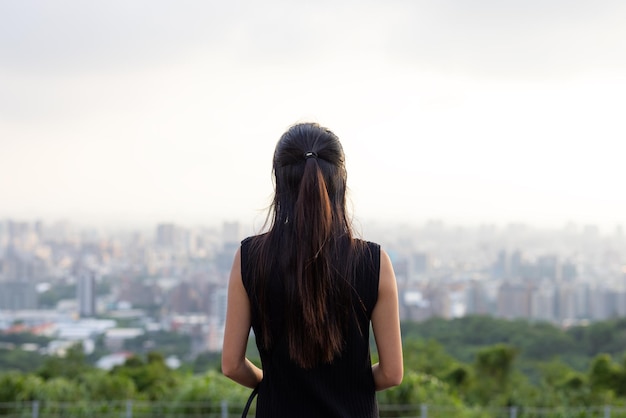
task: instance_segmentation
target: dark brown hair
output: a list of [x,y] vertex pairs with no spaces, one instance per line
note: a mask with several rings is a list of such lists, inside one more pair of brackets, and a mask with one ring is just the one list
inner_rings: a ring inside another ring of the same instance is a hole
[[273,343],[270,324],[268,289],[270,276],[280,278],[285,297],[285,332],[291,359],[303,368],[309,368],[319,363],[329,363],[342,351],[346,329],[354,314],[352,283],[357,253],[357,241],[353,237],[346,211],[346,173],[343,148],[333,132],[314,123],[304,123],[292,126],[279,140],[274,153],[273,166],[275,181],[275,194],[268,219],[271,223],[268,232],[254,237],[250,249],[251,269],[254,285],[254,293],[258,303],[262,335],[257,335],[263,347],[270,348]]

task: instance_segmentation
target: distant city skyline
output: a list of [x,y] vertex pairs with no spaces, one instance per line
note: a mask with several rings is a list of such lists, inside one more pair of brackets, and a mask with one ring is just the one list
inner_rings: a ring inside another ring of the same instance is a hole
[[[448,318],[470,314],[487,314],[510,319],[524,318],[568,325],[626,316],[626,237],[623,230],[614,230],[611,235],[601,234],[597,227],[572,225],[556,230],[544,230],[516,224],[500,228],[488,226],[461,228],[434,221],[420,226],[380,224],[367,226],[368,238],[380,244],[389,254],[393,263],[401,298],[400,308],[401,318],[419,321],[434,316]],[[218,339],[204,340],[203,346],[219,349],[220,324],[223,325],[227,280],[234,255],[242,237],[249,233],[239,222],[223,222],[217,227],[190,227],[173,223],[160,223],[147,230],[118,231],[86,229],[67,223],[25,222],[0,220],[0,329],[20,318],[19,310],[32,319],[31,310],[56,308],[57,312],[76,312],[82,319],[108,311],[143,306],[156,323],[170,322],[176,330],[186,314],[191,324],[200,325],[192,315],[203,314],[201,331]],[[55,295],[39,296],[56,286],[66,289]],[[17,313],[13,320],[3,320],[2,309]]]
[[161,221],[200,225],[229,219],[260,226],[272,193],[271,162],[274,145],[284,130],[296,121],[314,120],[336,131],[345,147],[353,212],[359,222],[423,222],[434,218],[452,224],[520,222],[557,228],[569,222],[600,225],[605,230],[626,222],[622,144],[626,137],[626,25],[626,4],[620,1],[549,0],[544,2],[444,1],[404,2],[368,0],[356,6],[347,0],[296,5],[274,0],[263,2],[193,2],[180,5],[162,1],[88,3],[77,1],[49,4],[28,0],[0,3],[0,219],[65,219],[88,224],[154,224]]

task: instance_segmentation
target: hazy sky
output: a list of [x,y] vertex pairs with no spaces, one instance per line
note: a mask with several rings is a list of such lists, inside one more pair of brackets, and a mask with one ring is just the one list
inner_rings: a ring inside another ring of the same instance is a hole
[[235,219],[261,221],[272,191],[271,158],[277,138],[295,121],[314,120],[336,131],[344,145],[355,216],[362,220],[420,221],[435,218],[457,222],[522,222],[562,225],[569,221],[610,225],[626,222],[626,1],[553,0],[438,0],[196,1],[0,1],[0,216],[26,220],[36,217],[98,221],[207,223]]

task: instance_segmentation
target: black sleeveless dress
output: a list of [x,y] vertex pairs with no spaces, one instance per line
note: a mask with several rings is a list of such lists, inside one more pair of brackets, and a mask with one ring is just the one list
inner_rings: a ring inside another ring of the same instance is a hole
[[[257,345],[260,353],[264,378],[259,388],[256,413],[256,418],[366,418],[379,416],[369,350],[369,334],[371,314],[377,300],[380,265],[380,245],[370,242],[364,242],[365,250],[360,258],[353,282],[358,298],[352,298],[357,316],[351,323],[343,352],[329,364],[322,364],[311,369],[303,369],[290,360],[287,343],[283,336],[284,298],[279,277],[270,276],[269,301],[273,347],[268,351]],[[246,238],[241,244],[241,263],[243,283],[251,303],[252,326],[256,335],[261,335],[258,308],[255,297],[251,293],[253,277],[248,272],[250,238]]]

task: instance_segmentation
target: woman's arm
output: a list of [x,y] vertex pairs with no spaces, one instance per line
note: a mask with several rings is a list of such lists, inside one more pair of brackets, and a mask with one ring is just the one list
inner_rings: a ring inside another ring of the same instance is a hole
[[403,358],[399,314],[398,293],[395,275],[391,262],[386,252],[381,249],[380,273],[378,299],[372,314],[372,326],[378,352],[379,362],[373,365],[372,369],[376,390],[383,390],[400,384],[403,377]]
[[262,379],[264,373],[245,357],[246,349],[251,326],[250,303],[242,281],[241,270],[241,257],[239,249],[235,256],[229,279],[227,308],[222,355],[222,370],[223,374],[241,385],[254,389]]

